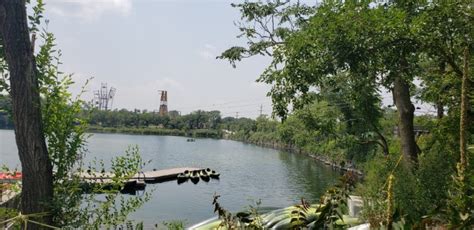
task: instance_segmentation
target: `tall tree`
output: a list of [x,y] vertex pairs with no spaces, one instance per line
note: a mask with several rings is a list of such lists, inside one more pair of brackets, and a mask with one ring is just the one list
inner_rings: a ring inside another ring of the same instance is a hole
[[[279,115],[285,115],[290,104],[297,108],[309,102],[309,93],[315,89],[324,90],[324,83],[342,73],[346,73],[346,81],[350,82],[356,103],[352,106],[364,106],[365,112],[379,110],[379,88],[383,86],[391,90],[398,111],[401,148],[409,160],[416,161],[418,152],[413,129],[414,107],[412,102],[410,89],[417,70],[418,46],[411,33],[411,22],[416,14],[416,6],[400,4],[395,1],[387,5],[372,5],[370,1],[352,2],[342,2],[332,1],[324,2],[314,8],[296,5],[279,10],[280,1],[275,0],[274,3],[260,4],[246,3],[240,6],[243,17],[248,21],[254,21],[256,25],[264,24],[256,28],[241,28],[247,38],[261,37],[261,42],[250,42],[247,49],[234,47],[224,52],[221,57],[229,59],[232,63],[250,55],[265,54],[270,46],[273,61],[258,80],[273,85],[270,94],[273,100],[275,112]],[[276,16],[285,19],[266,26],[265,22],[273,22]],[[270,30],[265,28],[274,28],[276,24],[276,29]],[[273,39],[274,37],[282,39],[280,41]],[[297,25],[296,29],[291,25]]]
[[[52,165],[49,158],[43,130],[40,103],[40,93],[38,87],[38,79],[32,44],[29,37],[29,29],[27,23],[27,16],[25,2],[24,0],[2,0],[0,3],[0,35],[3,54],[7,64],[8,68],[10,83],[10,91],[12,99],[12,108],[16,141],[23,172],[21,198],[21,210],[23,214],[36,214],[41,215],[40,221],[47,224],[51,223],[51,218],[48,212],[48,204],[52,200],[53,192]],[[38,229],[39,225],[31,225],[27,226],[31,229]]]

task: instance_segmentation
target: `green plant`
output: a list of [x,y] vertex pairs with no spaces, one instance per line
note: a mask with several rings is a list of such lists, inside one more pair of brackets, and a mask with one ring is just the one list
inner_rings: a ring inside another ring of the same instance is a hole
[[351,172],[347,172],[341,177],[339,182],[334,187],[327,190],[325,194],[321,197],[320,204],[319,208],[315,211],[320,214],[313,224],[313,228],[314,227],[318,229],[323,228],[328,228],[332,229],[334,228],[341,227],[335,222],[339,220],[343,220],[343,215],[347,210],[347,199],[349,198],[349,194],[354,188],[358,180],[356,175]]
[[229,230],[243,228],[243,224],[238,217],[239,216],[234,216],[233,214],[222,207],[218,201],[220,195],[214,194],[213,199],[212,205],[214,206],[214,213],[217,213],[219,218],[221,221],[218,227],[218,228],[222,227]]
[[[174,220],[170,221],[164,221],[163,224],[168,230],[184,230],[185,228],[185,222],[181,220]],[[158,228],[158,225],[155,225],[156,228]]]
[[[79,114],[84,114],[83,109],[86,105],[80,98],[81,94],[74,98],[68,90],[73,83],[72,76],[63,73],[59,70],[61,53],[56,47],[54,35],[45,29],[39,29],[43,21],[44,1],[38,0],[36,5],[32,5],[32,15],[28,16],[30,23],[30,31],[34,45],[38,34],[41,39],[38,52],[35,56],[41,101],[42,124],[47,143],[48,151],[54,171],[53,181],[54,185],[53,201],[49,204],[53,213],[38,213],[27,215],[20,214],[10,218],[8,222],[16,223],[26,228],[26,224],[29,222],[54,228],[59,227],[67,229],[72,228],[112,228],[126,222],[128,214],[134,211],[150,198],[148,192],[139,197],[127,197],[120,195],[120,191],[123,187],[124,182],[140,170],[144,165],[137,147],[127,150],[125,156],[118,157],[112,160],[112,170],[113,176],[111,188],[105,191],[98,185],[92,187],[92,193],[105,192],[105,196],[93,194],[85,195],[81,184],[83,183],[79,175],[83,168],[82,158],[85,153],[87,117],[80,117]],[[32,218],[52,214],[54,226],[39,223]],[[97,170],[97,165],[89,167]],[[103,162],[98,163],[103,167]]]

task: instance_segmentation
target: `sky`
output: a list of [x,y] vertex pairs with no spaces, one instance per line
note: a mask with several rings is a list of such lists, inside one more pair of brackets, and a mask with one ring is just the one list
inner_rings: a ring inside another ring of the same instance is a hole
[[244,60],[234,68],[225,60],[215,59],[221,52],[234,45],[243,45],[245,40],[236,38],[239,32],[234,23],[240,19],[239,10],[230,6],[231,1],[220,0],[45,0],[46,6],[45,16],[49,21],[47,29],[55,34],[57,46],[62,52],[62,72],[73,73],[76,84],[71,90],[76,94],[88,78],[93,78],[87,86],[82,98],[90,101],[93,97],[93,92],[100,88],[101,82],[117,89],[113,103],[113,108],[138,109],[157,110],[159,106],[159,90],[168,90],[168,110],[177,110],[184,114],[198,109],[211,110],[220,110],[224,116],[238,116],[255,117],[260,114],[261,107],[263,114],[271,114],[271,99],[266,96],[271,86],[254,82],[271,60],[267,57],[257,57]]
[[[231,0],[45,0],[46,8],[45,17],[50,20],[46,29],[55,34],[58,47],[62,52],[62,72],[73,73],[76,84],[71,90],[77,94],[88,79],[92,78],[87,86],[82,98],[88,101],[93,98],[93,92],[99,89],[102,82],[117,89],[113,103],[113,109],[136,109],[152,111],[159,108],[159,90],[168,90],[168,110],[177,110],[184,114],[200,109],[207,110],[220,110],[223,116],[258,117],[261,108],[263,114],[271,115],[271,99],[266,96],[271,86],[255,81],[270,62],[270,57],[254,57],[241,61],[235,69],[225,60],[215,59],[222,52],[233,45],[245,45],[245,38],[238,39],[239,29],[233,24],[241,19],[239,10],[230,6]],[[393,104],[391,94],[384,92],[382,96],[385,105]],[[423,105],[417,114],[427,113],[433,109],[429,106]]]

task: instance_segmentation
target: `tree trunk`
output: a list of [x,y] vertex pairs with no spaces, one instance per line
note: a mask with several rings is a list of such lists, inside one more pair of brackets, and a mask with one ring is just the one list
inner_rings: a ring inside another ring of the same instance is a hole
[[[22,182],[21,201],[21,212],[24,214],[31,214],[40,213],[44,216],[35,220],[47,224],[51,224],[51,218],[49,214],[45,215],[43,214],[49,210],[48,206],[52,199],[53,193],[52,170],[52,165],[48,155],[42,124],[40,102],[40,96],[38,88],[38,82],[35,62],[31,43],[29,39],[29,32],[27,22],[26,8],[24,0],[0,0],[0,35],[4,48],[6,60],[9,68],[12,103],[13,117],[16,141],[23,174]],[[29,223],[27,229],[39,229],[39,226]]]
[[439,119],[443,118],[444,114],[444,107],[442,103],[440,102],[439,101],[436,105],[437,111],[437,118]]
[[400,76],[396,76],[394,82],[393,95],[395,103],[397,107],[399,120],[399,124],[398,126],[401,144],[402,151],[406,158],[415,164],[417,161],[418,147],[415,141],[414,126],[413,124],[415,108],[411,101],[410,97],[409,84]]

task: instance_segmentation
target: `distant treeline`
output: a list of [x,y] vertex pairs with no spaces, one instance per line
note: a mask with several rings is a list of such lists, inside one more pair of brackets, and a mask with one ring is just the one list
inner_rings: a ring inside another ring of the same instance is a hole
[[[155,112],[144,110],[134,110],[130,111],[125,109],[108,111],[103,111],[95,109],[85,109],[83,114],[78,114],[78,116],[88,119],[89,125],[88,131],[92,132],[125,133],[152,135],[163,135],[186,136],[200,137],[221,138],[226,133],[221,131],[224,129],[232,132],[243,130],[253,130],[255,126],[255,120],[247,118],[242,118],[236,119],[232,117],[228,117],[222,118],[220,111],[205,111],[199,110],[185,115],[181,115],[176,111],[170,111],[168,115],[162,116]],[[9,96],[5,95],[0,95],[0,129],[13,129],[13,123],[11,115],[11,100]]]
[[0,129],[12,129],[13,127],[13,123],[11,115],[10,117],[12,106],[10,97],[5,95],[0,94]]
[[[176,111],[170,111],[168,115],[162,116],[155,112],[144,110],[136,110],[130,111],[125,109],[108,111],[103,111],[95,109],[88,109],[82,114],[77,115],[87,118],[89,125],[88,131],[100,133],[124,133],[148,135],[164,135],[221,138],[231,139],[264,146],[309,154],[316,154],[337,162],[347,161],[364,162],[371,158],[382,147],[389,148],[380,144],[378,140],[382,134],[388,143],[397,138],[396,133],[397,120],[396,111],[389,109],[384,110],[381,120],[381,127],[377,132],[366,130],[365,119],[346,119],[342,109],[324,100],[312,104],[295,111],[286,118],[285,122],[276,121],[265,116],[261,116],[256,119],[227,117],[222,117],[220,111],[208,111],[198,110],[182,116]],[[8,97],[0,95],[0,128],[12,128],[13,126],[10,116],[11,104]],[[433,125],[433,117],[428,115],[416,117],[415,124],[429,128]]]

